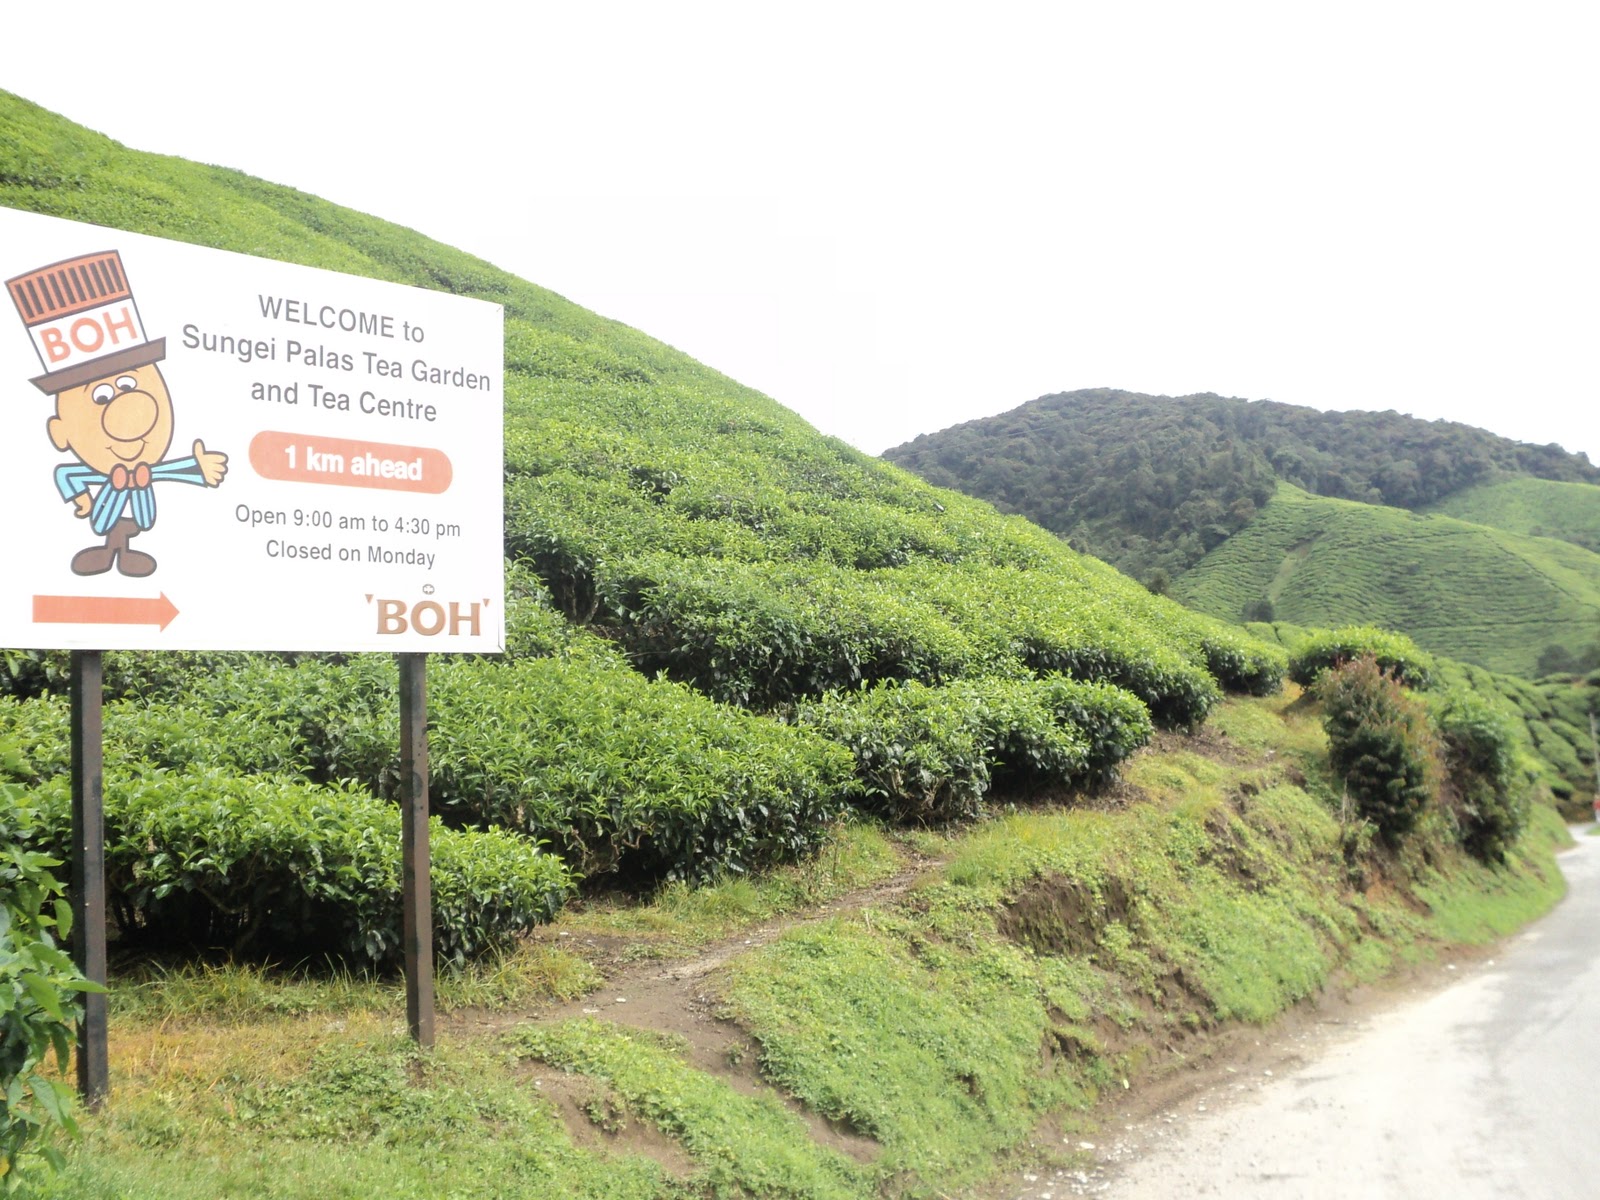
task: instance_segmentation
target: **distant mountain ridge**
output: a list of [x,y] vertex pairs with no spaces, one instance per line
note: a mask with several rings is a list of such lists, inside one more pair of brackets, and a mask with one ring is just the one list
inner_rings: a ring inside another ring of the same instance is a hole
[[1281,479],[1312,494],[1417,510],[1507,474],[1560,482],[1600,484],[1600,470],[1579,453],[1516,442],[1462,423],[1424,420],[1389,412],[1326,412],[1272,401],[1252,401],[1209,394],[1167,398],[1107,388],[1046,395],[999,416],[968,422],[889,449],[883,457],[939,485],[965,492],[1027,517],[1140,579],[1180,574],[1254,517]]
[[[935,483],[966,492],[1036,522],[1153,587],[1226,619],[1262,618],[1286,602],[1278,618],[1315,626],[1370,620],[1392,624],[1438,652],[1525,674],[1600,641],[1600,471],[1585,455],[1513,441],[1458,422],[1426,421],[1390,412],[1334,412],[1206,394],[1172,397],[1097,389],[1045,396],[999,416],[966,423],[893,448],[883,457]],[[1416,537],[1394,509],[1451,517],[1513,536],[1449,539]],[[1376,574],[1359,556],[1379,544],[1415,557]],[[1499,617],[1462,611],[1457,589],[1470,577],[1474,601],[1488,594]],[[1319,561],[1291,582],[1296,563],[1314,550]],[[1359,594],[1331,586],[1335,577],[1360,582]],[[1535,545],[1543,537],[1570,543],[1566,548]]]

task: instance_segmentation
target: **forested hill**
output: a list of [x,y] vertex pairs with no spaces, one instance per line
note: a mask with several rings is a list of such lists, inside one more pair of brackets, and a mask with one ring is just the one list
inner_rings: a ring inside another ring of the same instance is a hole
[[1201,394],[1179,397],[1153,396],[1110,389],[1091,389],[1045,396],[1006,413],[923,436],[888,451],[885,457],[935,483],[966,492],[1031,519],[1142,580],[1178,575],[1251,520],[1281,479],[1312,494],[1416,510],[1436,504],[1468,488],[1510,475],[1589,485],[1600,483],[1600,468],[1559,447],[1518,443],[1461,423],[1419,420],[1393,412],[1323,412],[1293,405]]

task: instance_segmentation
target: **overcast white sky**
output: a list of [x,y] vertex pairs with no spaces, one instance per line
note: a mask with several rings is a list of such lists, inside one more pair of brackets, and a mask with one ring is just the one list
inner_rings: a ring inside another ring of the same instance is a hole
[[1204,391],[1328,408],[1390,408],[1600,455],[1600,300],[1598,5],[1564,0],[1345,3],[1105,0],[1026,4],[633,2],[200,5],[79,2],[7,6],[0,85],[135,148],[231,166],[421,230],[677,346],[869,452],[1056,391],[1103,385],[1170,395]]

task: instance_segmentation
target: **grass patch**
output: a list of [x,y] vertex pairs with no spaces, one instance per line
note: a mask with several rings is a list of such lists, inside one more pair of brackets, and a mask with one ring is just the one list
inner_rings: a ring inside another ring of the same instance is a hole
[[118,1082],[104,1114],[92,1119],[63,1176],[42,1181],[38,1195],[61,1200],[93,1197],[164,1200],[211,1200],[216,1197],[365,1200],[375,1196],[438,1200],[488,1196],[526,1198],[566,1196],[627,1200],[673,1195],[673,1186],[656,1164],[640,1159],[595,1154],[575,1148],[553,1107],[525,1084],[507,1061],[483,1047],[449,1047],[424,1056],[391,1021],[356,1017],[334,1022],[304,1019],[254,1025],[249,1036],[151,1028],[117,1039],[112,1077]]
[[[1289,697],[1281,695],[1274,698],[1279,703],[1243,702],[1231,699],[1225,701],[1208,717],[1208,726],[1229,738],[1242,749],[1259,752],[1264,751],[1281,743],[1284,731],[1282,710],[1290,701]],[[1293,695],[1300,694],[1297,688]]]
[[881,1168],[892,1175],[906,1173],[943,1190],[969,1183],[990,1167],[994,1155],[1025,1138],[1041,1114],[1068,1101],[1085,1102],[1087,1094],[1064,1077],[1040,1070],[1041,1053],[1050,1027],[1037,980],[1025,953],[1002,944],[965,948],[921,944],[916,955],[906,942],[858,917],[797,929],[737,963],[729,991],[729,1008],[761,1040],[763,1073],[817,1111],[885,1145]]
[[1554,811],[1539,805],[1532,813],[1529,833],[1513,848],[1507,866],[1491,867],[1472,861],[1459,864],[1448,875],[1432,870],[1417,887],[1417,895],[1431,907],[1434,934],[1445,941],[1477,945],[1511,933],[1550,910],[1566,893],[1566,884],[1552,856],[1554,848],[1570,844],[1570,835]]
[[872,1194],[870,1173],[844,1157],[813,1144],[805,1123],[790,1112],[775,1095],[748,1096],[686,1064],[672,1046],[652,1037],[598,1021],[582,1020],[522,1031],[513,1038],[515,1053],[609,1083],[632,1117],[647,1120],[680,1142],[696,1162],[695,1192],[723,1196],[793,1197],[799,1200],[850,1200]]
[[[222,1024],[246,1024],[284,1017],[356,1013],[393,1014],[404,1010],[404,982],[396,977],[342,969],[278,968],[262,964],[183,962],[167,965],[156,963],[137,966],[131,975],[114,979],[109,1002],[114,1019],[157,1024],[201,1020]],[[591,965],[565,947],[527,942],[460,967],[440,969],[435,978],[436,1005],[442,1013],[468,1008],[503,1009],[577,997],[601,982]]]

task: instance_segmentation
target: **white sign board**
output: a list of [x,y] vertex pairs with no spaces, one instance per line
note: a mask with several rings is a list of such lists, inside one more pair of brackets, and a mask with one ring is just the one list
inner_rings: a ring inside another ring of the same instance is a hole
[[0,511],[7,515],[0,565],[0,645],[22,648],[493,652],[503,649],[503,311],[486,302],[178,243],[0,208],[0,442],[8,458],[0,477]]

